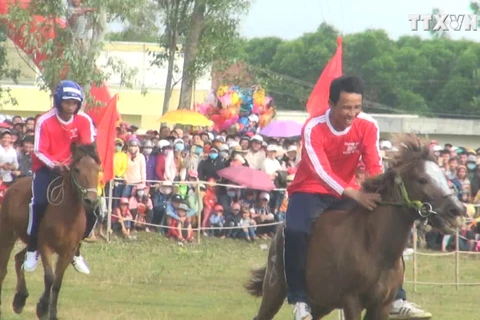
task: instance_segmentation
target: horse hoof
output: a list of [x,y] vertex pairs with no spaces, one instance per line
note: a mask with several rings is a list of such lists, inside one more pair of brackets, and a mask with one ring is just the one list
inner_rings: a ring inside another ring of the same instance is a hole
[[28,298],[28,294],[26,295],[19,292],[17,292],[14,297],[13,303],[12,305],[13,309],[16,314],[21,314],[23,311],[24,305],[25,307],[26,299]]
[[48,318],[48,303],[42,303],[40,300],[37,304],[36,309],[36,313],[37,317],[41,320],[47,320]]

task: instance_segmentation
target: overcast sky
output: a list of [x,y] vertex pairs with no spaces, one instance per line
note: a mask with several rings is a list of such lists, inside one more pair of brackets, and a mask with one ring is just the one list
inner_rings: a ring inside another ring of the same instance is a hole
[[[411,23],[408,19],[408,14],[429,14],[434,7],[439,8],[444,14],[471,14],[469,7],[470,0],[361,0],[298,0],[294,1],[288,0],[254,0],[249,12],[242,23],[241,34],[247,38],[255,37],[276,36],[287,39],[293,39],[307,32],[313,31],[324,21],[334,26],[343,33],[351,33],[360,32],[370,28],[386,30],[391,37],[395,39],[402,35],[419,35],[423,37],[428,37],[428,32],[419,31],[415,32],[411,31]],[[467,38],[480,42],[480,30],[478,31],[457,31],[448,33],[453,39]]]

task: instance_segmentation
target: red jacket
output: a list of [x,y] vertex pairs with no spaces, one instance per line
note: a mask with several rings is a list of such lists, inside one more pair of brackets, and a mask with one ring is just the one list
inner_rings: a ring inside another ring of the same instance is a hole
[[356,188],[355,173],[360,159],[364,162],[367,174],[373,176],[380,174],[383,170],[381,153],[379,147],[379,130],[377,122],[370,116],[361,112],[350,127],[341,132],[336,131],[331,124],[329,118],[330,109],[326,114],[308,119],[302,130],[302,137],[303,141],[302,156],[294,180],[288,188],[289,195],[298,192],[314,193],[332,195],[340,199],[345,188],[350,187]]
[[34,142],[34,151],[32,155],[32,171],[36,172],[42,167],[47,166],[53,169],[55,161],[68,164],[72,155],[70,150],[72,143],[87,144],[92,143],[95,139],[95,130],[92,120],[87,114],[80,112],[72,117],[69,122],[65,122],[58,117],[56,109],[52,109],[39,117],[35,127]]

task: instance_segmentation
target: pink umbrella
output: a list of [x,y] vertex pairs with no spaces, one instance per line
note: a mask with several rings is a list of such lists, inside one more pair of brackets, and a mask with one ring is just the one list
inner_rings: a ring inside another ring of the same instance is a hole
[[247,188],[265,191],[271,191],[276,188],[273,182],[263,171],[254,169],[244,166],[235,166],[231,167],[227,167],[218,171],[217,175],[230,181],[236,184],[247,187]]

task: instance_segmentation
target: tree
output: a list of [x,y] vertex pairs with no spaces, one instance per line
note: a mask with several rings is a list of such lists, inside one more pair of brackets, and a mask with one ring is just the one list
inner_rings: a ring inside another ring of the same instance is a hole
[[194,81],[200,75],[215,62],[219,65],[226,65],[235,55],[235,50],[239,36],[237,31],[240,21],[241,16],[248,10],[249,4],[249,0],[194,0],[192,11],[187,21],[188,31],[186,35],[186,41],[183,50],[184,63],[183,64],[179,108],[189,108],[191,105],[191,100]]
[[159,38],[160,47],[164,49],[164,52],[152,53],[154,59],[152,63],[153,65],[162,66],[167,62],[167,73],[165,91],[162,111],[162,115],[167,112],[173,89],[175,86],[181,79],[174,80],[174,72],[179,69],[175,62],[180,55],[181,51],[180,47],[187,29],[186,24],[187,19],[193,0],[159,0],[158,5],[161,10],[162,32],[163,32]]
[[[431,116],[442,116],[447,117],[457,113],[464,118],[480,115],[480,78],[479,73],[480,43],[464,40],[454,40],[444,37],[434,38],[425,40],[419,37],[404,36],[395,41],[389,38],[383,30],[368,30],[364,32],[344,36],[343,56],[344,74],[359,75],[365,80],[365,107],[367,111],[394,113],[413,113]],[[320,74],[336,50],[336,37],[340,34],[331,26],[323,24],[314,32],[305,34],[294,40],[278,40],[272,45],[272,38],[259,38],[245,41],[241,57],[255,73],[257,80],[274,99],[279,109],[288,109],[305,110],[305,104]]]
[[[83,1],[87,5],[97,9],[91,14],[92,22],[92,36],[85,46],[80,46],[72,30],[65,21],[67,14],[67,9],[62,1],[54,0],[32,0],[26,8],[19,5],[12,5],[6,17],[11,24],[10,36],[23,38],[24,50],[30,59],[36,62],[42,73],[38,75],[42,80],[40,84],[40,89],[53,91],[60,80],[69,77],[84,86],[88,101],[92,102],[88,89],[91,83],[99,85],[108,78],[108,73],[99,69],[96,64],[97,58],[103,48],[107,23],[116,20],[125,21],[133,18],[137,13],[138,8],[145,6],[148,0],[97,0]],[[110,58],[104,66],[103,70],[121,71],[122,83],[128,87],[135,72],[131,70],[121,60]],[[39,20],[35,17],[46,17]],[[30,31],[37,28],[36,32]]]

